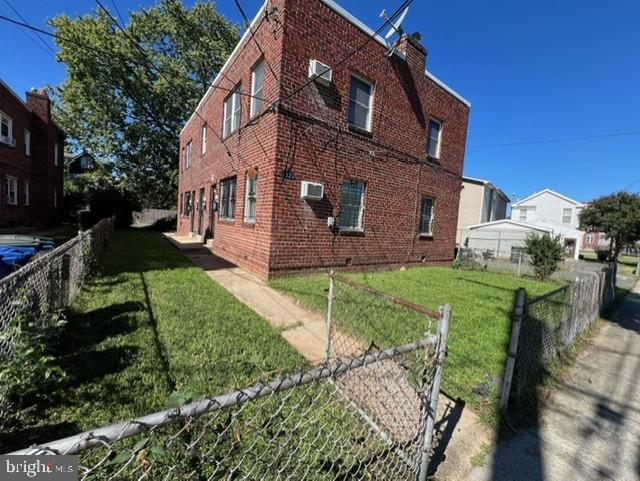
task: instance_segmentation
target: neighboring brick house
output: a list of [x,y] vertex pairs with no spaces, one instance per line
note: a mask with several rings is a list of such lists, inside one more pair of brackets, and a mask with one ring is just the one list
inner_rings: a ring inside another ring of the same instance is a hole
[[64,133],[53,121],[51,115],[51,102],[44,90],[26,92],[26,103],[0,79],[0,177],[1,181],[0,196],[0,225],[7,226],[33,224],[54,224],[60,222],[62,215],[64,150]]
[[591,231],[585,233],[583,237],[582,246],[582,250],[608,251],[610,246],[610,239],[604,233],[596,231]]
[[[469,110],[469,103],[425,70],[427,51],[411,37],[404,35],[392,55],[380,35],[368,40],[374,32],[331,0],[269,0],[261,9],[240,42],[180,134],[179,216],[177,234],[203,236],[217,254],[266,278],[293,270],[376,267],[421,263],[446,263],[453,259]],[[310,79],[310,73],[324,74],[323,64],[331,68],[331,79]]]

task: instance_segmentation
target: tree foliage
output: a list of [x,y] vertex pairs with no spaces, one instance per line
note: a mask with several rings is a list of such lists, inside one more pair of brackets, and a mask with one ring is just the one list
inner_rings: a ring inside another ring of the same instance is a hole
[[580,216],[580,225],[583,230],[601,232],[607,235],[612,242],[610,248],[610,260],[616,260],[622,250],[640,240],[640,195],[626,192],[618,192],[594,200],[583,210]]
[[530,262],[533,267],[536,279],[546,282],[557,269],[558,263],[563,258],[563,248],[560,236],[552,236],[548,234],[539,235],[533,234],[529,234],[525,241],[525,252],[530,258]]
[[97,8],[94,14],[72,18],[64,14],[50,21],[58,34],[59,58],[66,66],[68,77],[56,90],[56,118],[71,140],[97,155],[113,161],[116,176],[123,179],[138,192],[144,205],[151,207],[173,207],[177,195],[178,133],[215,77],[238,40],[238,28],[217,12],[212,2],[196,2],[189,10],[178,0],[161,0],[157,5],[131,13],[124,34],[104,11]]

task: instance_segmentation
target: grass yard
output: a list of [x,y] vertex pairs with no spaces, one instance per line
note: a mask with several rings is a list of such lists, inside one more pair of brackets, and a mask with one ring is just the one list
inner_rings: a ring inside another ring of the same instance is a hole
[[54,439],[167,407],[169,397],[175,390],[187,398],[220,394],[235,387],[242,387],[275,370],[291,370],[306,365],[304,359],[293,350],[268,323],[210,279],[157,233],[141,230],[116,231],[107,249],[99,260],[99,273],[83,292],[70,311],[58,355],[60,364],[67,373],[65,384],[52,394],[52,402],[30,414],[25,430],[3,441],[13,448]]
[[[451,304],[453,314],[450,337],[449,356],[445,369],[444,390],[453,397],[460,397],[471,404],[486,422],[495,421],[494,405],[497,393],[494,382],[503,374],[510,331],[510,320],[517,287],[526,287],[529,297],[535,297],[560,286],[558,283],[541,283],[530,279],[488,272],[454,270],[449,268],[429,267],[386,272],[346,274],[351,278],[368,286],[430,308],[436,308],[447,303]],[[420,338],[427,329],[429,323],[425,318],[346,287],[338,287],[335,305],[335,314],[340,329],[381,346],[395,345]],[[327,275],[316,275],[288,277],[272,280],[272,286],[296,298],[307,307],[321,311],[326,310]]]
[[[637,265],[638,261],[637,257],[630,256],[626,255],[620,255],[618,258],[618,273],[621,274],[631,276],[635,274],[637,275],[635,272]],[[584,250],[580,252],[583,259],[587,261],[592,261],[597,262],[597,256],[595,251],[588,250]]]

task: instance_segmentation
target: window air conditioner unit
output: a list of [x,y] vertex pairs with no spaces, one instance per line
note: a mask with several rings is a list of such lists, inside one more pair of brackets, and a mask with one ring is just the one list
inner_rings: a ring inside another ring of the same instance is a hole
[[301,198],[306,200],[319,201],[323,199],[323,184],[305,181],[302,181],[301,186]]
[[326,85],[330,84],[332,80],[332,71],[330,67],[317,60],[311,59],[309,65],[309,69],[308,76],[316,81],[317,81]]

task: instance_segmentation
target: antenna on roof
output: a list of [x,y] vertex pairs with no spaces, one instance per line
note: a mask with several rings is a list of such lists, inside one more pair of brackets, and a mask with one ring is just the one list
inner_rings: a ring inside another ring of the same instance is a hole
[[[397,49],[399,41],[403,34],[402,23],[406,16],[408,12],[409,7],[407,6],[401,13],[397,19],[392,23],[391,22],[391,27],[385,35],[384,38],[386,40],[389,47],[388,54],[389,57],[393,55]],[[380,14],[380,18],[384,19],[385,21],[390,22],[390,20],[386,13],[384,8]],[[388,40],[394,33],[398,33],[398,39],[394,42],[390,44]]]

